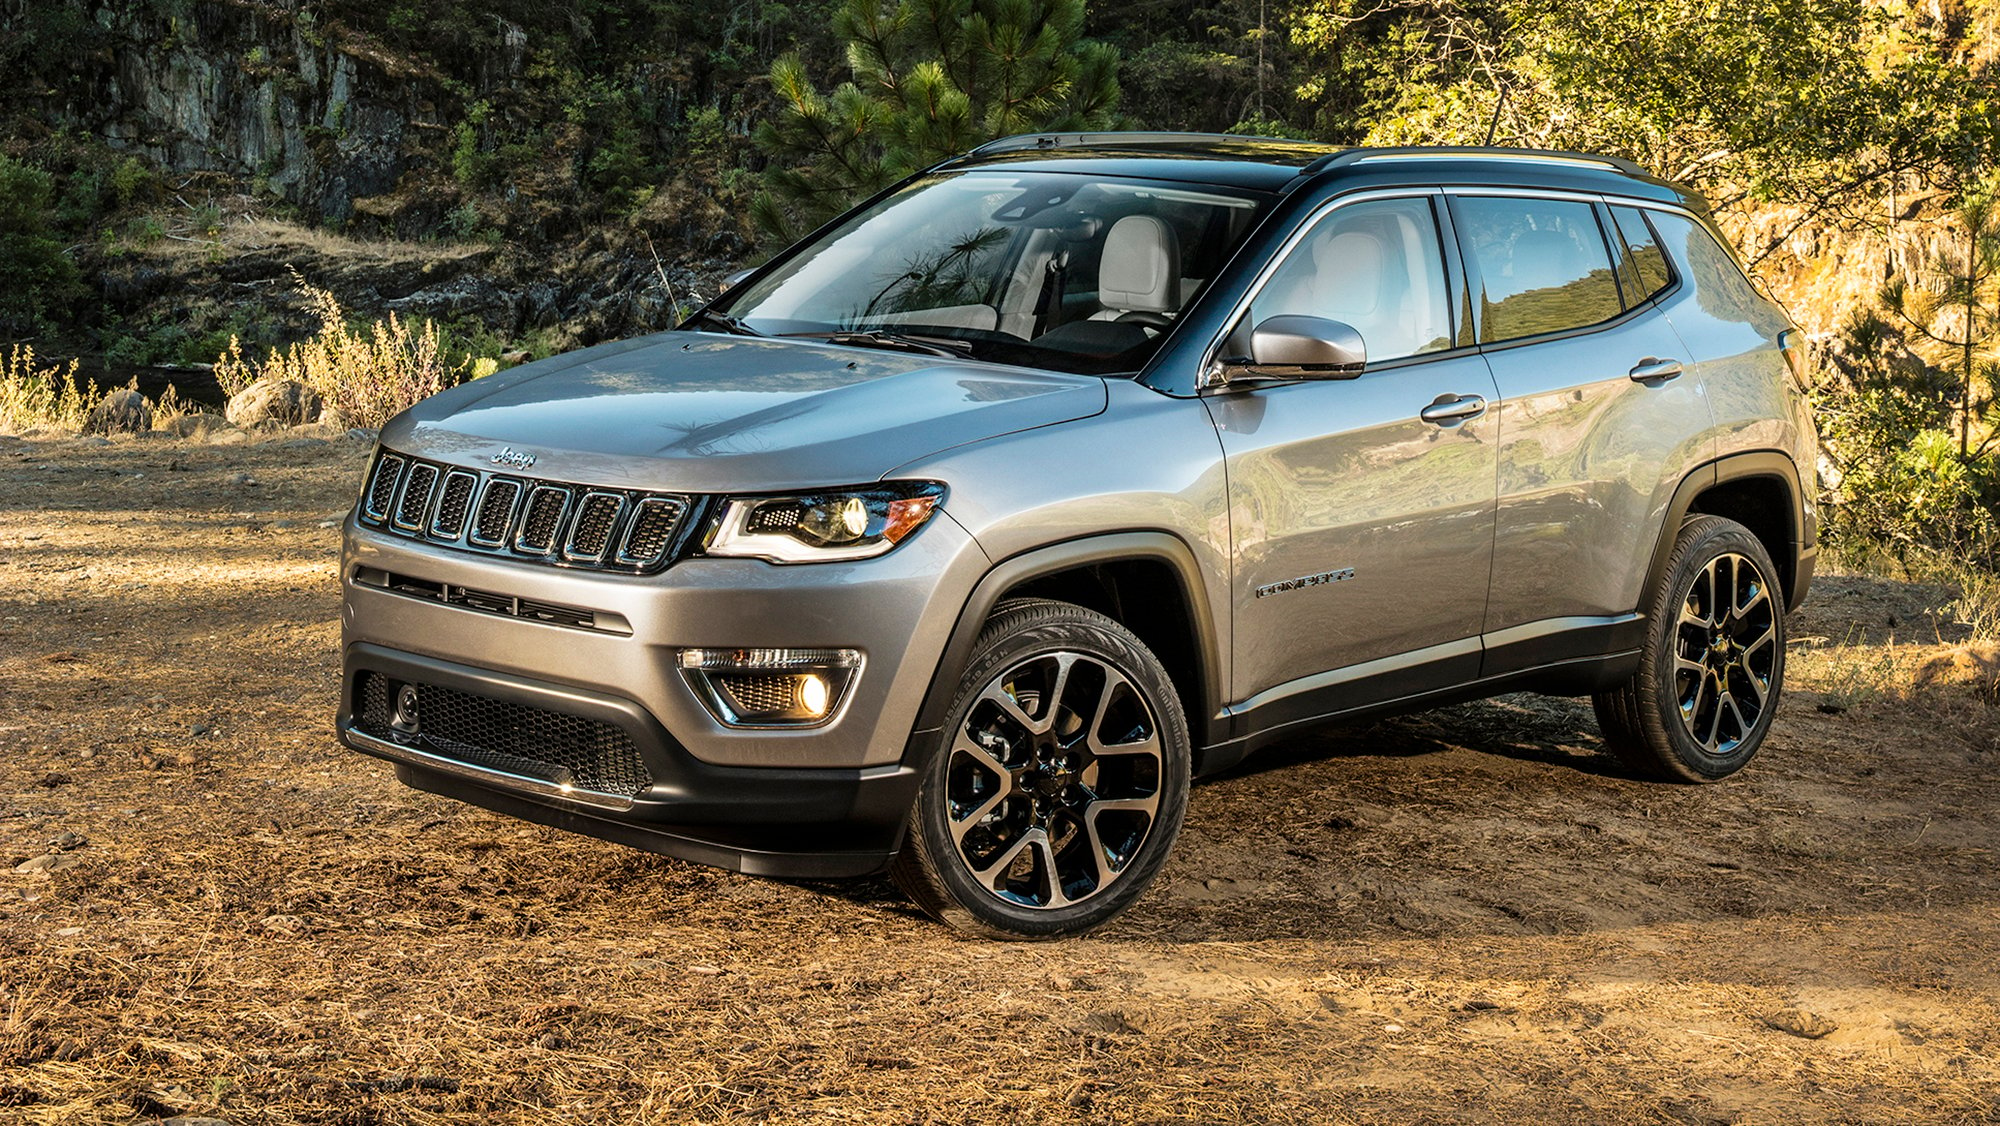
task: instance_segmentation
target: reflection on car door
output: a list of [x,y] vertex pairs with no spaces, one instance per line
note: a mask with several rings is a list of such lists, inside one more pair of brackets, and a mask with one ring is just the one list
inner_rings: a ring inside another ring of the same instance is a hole
[[1590,199],[1466,194],[1452,196],[1451,211],[1479,314],[1479,334],[1504,406],[1497,412],[1499,504],[1487,614],[1485,676],[1633,648],[1642,631],[1636,612],[1653,544],[1677,482],[1707,454],[1712,426],[1699,377],[1687,369],[1681,340],[1655,307],[1665,280],[1657,250],[1605,233],[1617,231],[1607,208]]
[[1443,254],[1431,195],[1348,203],[1329,212],[1305,231],[1254,297],[1242,326],[1279,314],[1309,314],[1344,321],[1362,333],[1369,365],[1357,378],[1244,387],[1206,399],[1221,436],[1228,470],[1234,562],[1233,699],[1263,727],[1463,682],[1476,677],[1492,542],[1496,453],[1492,409],[1499,399],[1482,357],[1460,344],[1450,293],[1459,281],[1457,262]]

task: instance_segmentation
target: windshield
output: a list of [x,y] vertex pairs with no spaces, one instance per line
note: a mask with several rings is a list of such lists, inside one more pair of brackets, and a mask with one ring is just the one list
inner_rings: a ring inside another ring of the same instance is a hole
[[755,332],[955,355],[1088,374],[1137,372],[1260,216],[1268,197],[1142,180],[1104,179],[1071,174],[972,171],[925,177],[848,219],[785,262],[773,274],[720,301],[716,308]]

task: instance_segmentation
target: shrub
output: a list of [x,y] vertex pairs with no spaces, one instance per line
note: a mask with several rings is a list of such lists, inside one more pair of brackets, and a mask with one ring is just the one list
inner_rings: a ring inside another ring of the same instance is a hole
[[329,411],[337,411],[350,425],[378,427],[395,414],[421,400],[462,381],[469,373],[464,359],[447,359],[434,324],[423,320],[414,328],[391,313],[386,321],[378,321],[361,328],[351,327],[337,299],[328,291],[299,282],[321,326],[316,336],[281,352],[274,348],[264,362],[246,361],[234,336],[213,371],[224,392],[233,396],[261,378],[299,381],[319,393]]
[[45,310],[67,298],[77,289],[77,271],[53,233],[51,212],[54,196],[54,179],[46,172],[0,154],[0,332],[35,332]]
[[90,409],[102,395],[94,382],[77,380],[78,363],[73,360],[66,366],[41,366],[31,346],[11,346],[0,353],[0,428],[16,431],[44,428],[81,430]]

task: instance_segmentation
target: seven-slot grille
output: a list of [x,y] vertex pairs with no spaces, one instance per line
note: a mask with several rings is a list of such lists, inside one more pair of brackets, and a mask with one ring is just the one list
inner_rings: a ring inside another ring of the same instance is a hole
[[667,562],[689,510],[689,498],[515,477],[429,463],[384,451],[377,459],[363,496],[362,520],[381,531],[485,553],[563,565],[636,572],[655,571]]

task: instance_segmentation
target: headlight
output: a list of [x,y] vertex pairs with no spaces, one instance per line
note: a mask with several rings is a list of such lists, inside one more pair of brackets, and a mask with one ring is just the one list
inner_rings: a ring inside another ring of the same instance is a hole
[[730,498],[705,551],[711,556],[754,557],[782,564],[862,559],[884,554],[918,530],[931,516],[944,495],[944,486],[929,482],[895,482],[874,486],[837,489],[791,496]]

